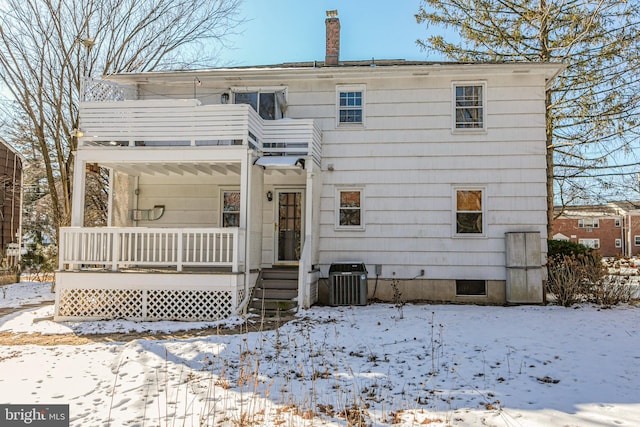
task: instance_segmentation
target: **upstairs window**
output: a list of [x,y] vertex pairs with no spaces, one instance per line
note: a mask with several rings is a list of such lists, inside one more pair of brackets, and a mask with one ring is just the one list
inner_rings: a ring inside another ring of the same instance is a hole
[[585,219],[579,219],[578,222],[578,227],[581,228],[599,228],[599,219],[587,218]]
[[484,96],[485,88],[484,84],[454,84],[454,130],[485,130],[485,103]]
[[362,123],[362,92],[340,92],[340,104],[339,119],[340,123]]
[[483,216],[483,189],[456,189],[455,192],[456,201],[455,218],[456,225],[455,232],[458,235],[480,235],[484,233]]
[[254,110],[265,120],[274,120],[283,118],[286,110],[286,104],[284,90],[258,90],[254,91],[236,91],[234,94],[234,100],[235,104],[246,104],[251,105]]
[[337,89],[338,125],[360,125],[364,124],[364,86],[339,86]]

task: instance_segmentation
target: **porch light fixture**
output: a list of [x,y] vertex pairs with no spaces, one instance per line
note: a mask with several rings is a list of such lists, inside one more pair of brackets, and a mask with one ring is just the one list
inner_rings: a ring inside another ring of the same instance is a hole
[[268,191],[266,194],[267,199],[270,203],[273,199],[273,195],[272,191]]
[[221,96],[221,104],[227,104],[229,101],[230,97],[229,93],[222,93]]
[[84,136],[84,132],[80,129],[74,128],[71,133],[71,136],[77,138],[81,138]]

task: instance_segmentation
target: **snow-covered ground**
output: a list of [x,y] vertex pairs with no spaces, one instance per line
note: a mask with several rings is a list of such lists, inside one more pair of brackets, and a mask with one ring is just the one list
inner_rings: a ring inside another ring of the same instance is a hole
[[[446,305],[405,305],[402,311],[390,304],[376,304],[363,307],[314,307],[275,330],[234,335],[221,335],[164,340],[138,338],[125,342],[108,342],[103,337],[82,345],[8,345],[10,339],[26,339],[39,334],[82,334],[151,329],[166,332],[212,324],[103,322],[57,324],[47,319],[52,313],[51,306],[15,313],[0,319],[0,375],[0,403],[70,404],[71,426],[163,426],[346,425],[362,421],[362,425],[547,426],[638,426],[640,415],[640,307],[625,305],[606,310],[588,305],[568,309],[552,306],[491,307]],[[8,288],[5,300],[0,289],[0,306],[53,299],[46,286],[23,284]],[[234,322],[258,322],[250,318]]]
[[51,283],[47,282],[24,282],[6,286],[0,286],[0,308],[9,307],[18,307],[30,304],[36,304],[45,301],[51,301],[55,299],[55,295],[51,291]]

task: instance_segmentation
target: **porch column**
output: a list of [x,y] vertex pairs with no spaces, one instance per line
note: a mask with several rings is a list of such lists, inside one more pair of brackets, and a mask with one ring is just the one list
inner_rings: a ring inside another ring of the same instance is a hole
[[299,273],[298,288],[298,297],[300,306],[305,309],[311,308],[311,299],[309,283],[309,272],[312,268],[315,250],[315,239],[314,233],[315,225],[314,221],[315,217],[314,209],[317,189],[315,187],[315,165],[312,158],[308,157],[306,160],[306,185],[305,208],[305,229],[304,244],[307,248],[306,257],[301,263],[301,269]]
[[[250,174],[251,170],[251,153],[248,149],[246,155],[242,156],[240,180],[241,181],[240,192],[240,207],[241,205],[239,222],[240,230],[244,230],[244,233],[238,233],[239,238],[244,234],[243,238],[244,258],[244,296],[243,301],[238,301],[238,293],[234,292],[232,298],[233,310],[237,311],[240,307],[249,298],[250,261],[250,249],[249,244],[251,232],[250,227],[251,220],[249,215],[251,207],[251,184]],[[240,255],[239,249],[236,256]]]
[[76,155],[74,163],[72,205],[71,226],[80,227],[84,226],[84,214],[85,192],[86,168],[86,161],[80,158],[80,153],[76,151]]
[[107,226],[113,226],[113,205],[115,178],[115,173],[113,169],[109,167],[109,179],[108,183],[109,187],[108,194],[108,199],[107,220]]
[[250,171],[250,159],[251,155],[249,150],[246,155],[242,157],[241,163],[240,182],[240,205],[239,226],[241,230],[244,230],[244,240],[243,244],[244,250],[244,267],[245,277],[249,270],[249,247],[248,243],[250,238],[250,233],[249,226],[250,222],[249,218],[251,194],[249,194],[251,186],[250,185],[249,175]]

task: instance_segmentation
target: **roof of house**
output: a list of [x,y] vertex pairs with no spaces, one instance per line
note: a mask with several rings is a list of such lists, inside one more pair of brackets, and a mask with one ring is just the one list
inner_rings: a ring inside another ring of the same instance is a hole
[[169,79],[173,82],[192,82],[194,78],[213,77],[223,78],[232,74],[236,80],[248,79],[253,77],[260,78],[270,75],[279,75],[286,72],[287,77],[299,76],[304,77],[332,77],[334,73],[345,74],[380,74],[405,72],[410,75],[424,76],[455,72],[472,75],[482,71],[525,74],[530,73],[544,74],[546,81],[550,82],[560,73],[564,70],[565,66],[559,63],[505,62],[485,62],[479,63],[455,62],[413,61],[399,59],[383,60],[372,59],[370,60],[342,61],[336,66],[330,66],[321,61],[294,62],[268,65],[213,68],[192,70],[129,72],[104,76],[105,79],[114,80],[127,83],[144,83],[151,79],[158,80]]

